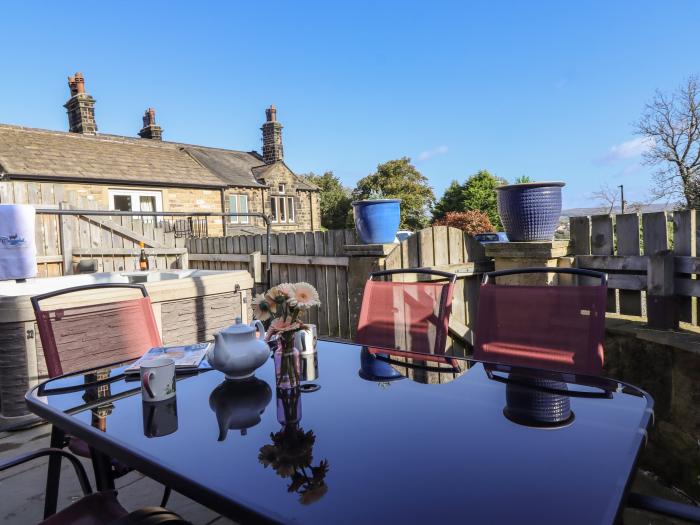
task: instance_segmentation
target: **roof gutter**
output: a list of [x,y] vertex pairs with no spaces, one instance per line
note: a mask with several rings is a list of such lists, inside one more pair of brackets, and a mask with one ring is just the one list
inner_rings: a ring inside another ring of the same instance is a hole
[[101,179],[86,177],[56,176],[51,176],[35,174],[25,174],[9,173],[3,172],[0,168],[0,173],[2,180],[33,180],[49,182],[62,182],[85,183],[110,185],[131,186],[138,185],[142,186],[163,187],[191,188],[202,189],[218,189],[227,188],[226,184],[215,185],[211,184],[201,184],[152,181],[126,181],[123,179]]

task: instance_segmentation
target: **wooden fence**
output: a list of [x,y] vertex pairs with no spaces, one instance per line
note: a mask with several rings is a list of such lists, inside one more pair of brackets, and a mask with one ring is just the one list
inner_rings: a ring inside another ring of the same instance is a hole
[[[271,235],[270,248],[272,271],[272,285],[287,282],[305,281],[315,286],[319,293],[323,308],[312,308],[309,313],[309,322],[315,324],[322,335],[348,339],[351,335],[350,314],[348,304],[348,257],[343,255],[344,245],[357,243],[354,230],[338,230],[321,232],[279,233]],[[266,261],[264,257],[266,237],[262,235],[219,237],[187,240],[189,268],[224,270],[242,269],[249,271],[257,283],[262,283],[262,268]]]
[[699,233],[696,210],[684,210],[670,213],[662,212],[641,214],[603,215],[588,217],[571,217],[570,227],[576,266],[608,272],[610,292],[607,311],[646,317],[652,326],[671,328],[675,323],[676,312],[681,321],[698,326],[698,307],[696,298],[700,296],[700,282],[696,279],[700,270],[700,259],[697,255]]
[[[309,322],[316,324],[321,335],[346,339],[353,339],[357,320],[358,300],[352,300],[362,293],[362,287],[367,278],[366,265],[357,270],[353,264],[354,253],[345,246],[357,246],[355,230],[338,230],[325,232],[281,233],[271,235],[270,253],[272,269],[272,283],[307,281],[319,291],[322,306],[310,310]],[[427,267],[457,272],[460,276],[456,289],[450,328],[450,346],[464,348],[472,342],[472,328],[475,316],[480,273],[491,267],[484,257],[483,248],[457,229],[444,227],[433,227],[421,231],[377,258],[378,269],[412,268]],[[222,270],[244,269],[250,272],[258,284],[263,280],[262,269],[266,262],[264,254],[266,238],[262,235],[190,239],[187,244],[190,268]],[[359,271],[362,275],[352,275]]]
[[[98,271],[131,271],[138,268],[139,242],[144,242],[151,267],[155,269],[187,268],[185,238],[175,238],[175,231],[169,231],[154,221],[121,216],[88,216],[77,214],[61,217],[50,214],[37,214],[35,237],[37,249],[38,277],[48,277],[74,273],[82,260],[94,261]],[[61,184],[8,181],[0,183],[0,203],[31,204],[38,208],[51,209],[99,209],[96,203],[83,197],[72,191],[65,191]]]

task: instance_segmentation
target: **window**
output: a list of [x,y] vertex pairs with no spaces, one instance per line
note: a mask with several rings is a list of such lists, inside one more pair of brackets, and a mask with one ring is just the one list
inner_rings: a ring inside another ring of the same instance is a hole
[[285,184],[279,184],[278,189],[278,190],[280,194],[284,194],[285,192]]
[[[229,195],[230,207],[230,213],[248,213],[248,195]],[[242,217],[232,216],[229,221],[233,224],[249,224],[249,217]]]
[[270,199],[270,206],[273,223],[295,223],[295,203],[293,197],[277,196],[272,196]]
[[[110,209],[120,211],[141,211],[145,212],[154,211],[163,211],[162,204],[162,194],[158,191],[150,191],[119,189],[110,189],[108,193]],[[145,221],[153,222],[155,217],[143,217]]]

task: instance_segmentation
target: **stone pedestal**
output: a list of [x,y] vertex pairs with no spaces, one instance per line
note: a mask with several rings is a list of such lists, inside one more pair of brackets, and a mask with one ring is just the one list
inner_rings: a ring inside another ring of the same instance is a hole
[[[567,257],[571,252],[570,240],[556,240],[551,241],[492,243],[485,245],[486,256],[494,258],[495,271],[510,269],[545,267],[570,267],[572,259]],[[536,273],[502,277],[497,280],[501,284],[524,285],[545,285],[568,284],[564,281],[571,277],[548,273]]]
[[349,257],[348,268],[349,308],[351,333],[354,338],[362,300],[364,287],[370,273],[386,269],[386,257],[399,245],[391,244],[349,245],[345,245],[344,250],[344,254]]

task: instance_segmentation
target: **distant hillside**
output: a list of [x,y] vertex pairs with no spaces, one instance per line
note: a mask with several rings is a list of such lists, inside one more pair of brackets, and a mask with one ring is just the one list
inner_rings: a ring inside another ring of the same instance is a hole
[[[580,208],[573,208],[562,210],[562,217],[570,217],[592,215],[607,214],[609,207],[582,207]],[[673,204],[650,204],[642,206],[642,213],[665,211],[670,211],[674,209]],[[617,205],[612,213],[620,213],[620,209]]]

